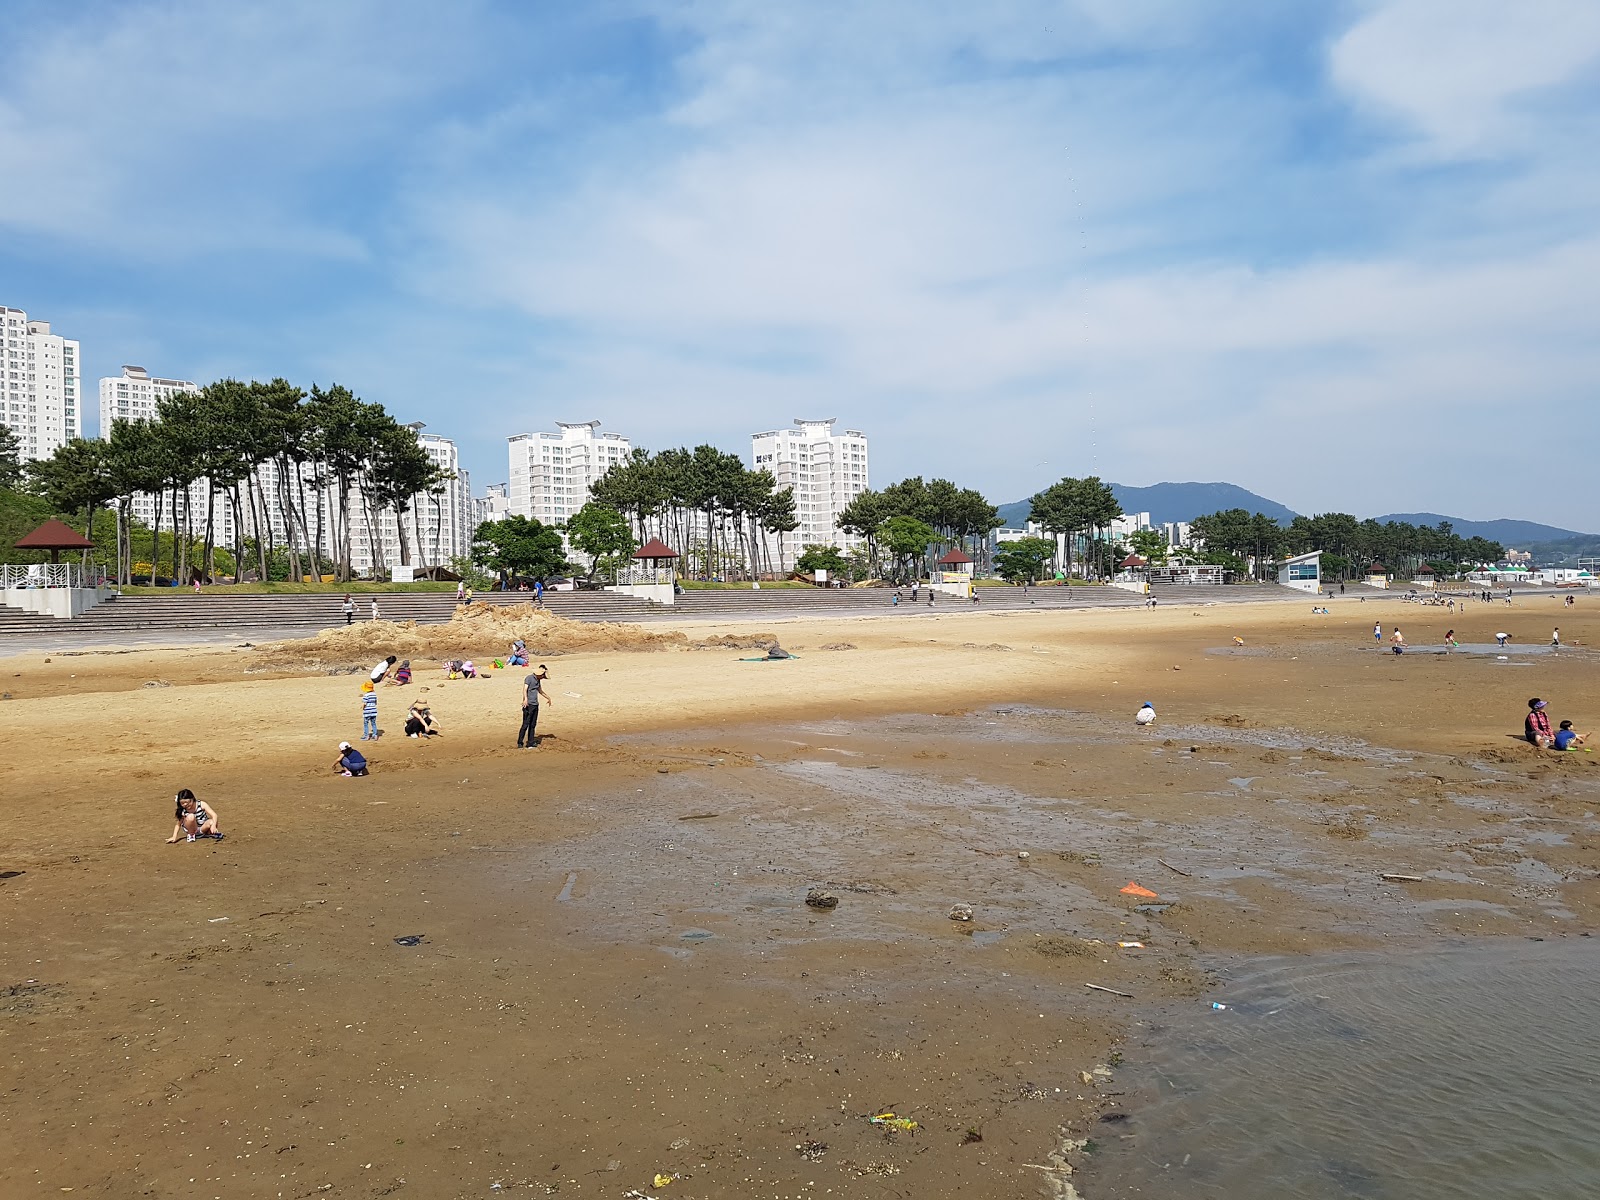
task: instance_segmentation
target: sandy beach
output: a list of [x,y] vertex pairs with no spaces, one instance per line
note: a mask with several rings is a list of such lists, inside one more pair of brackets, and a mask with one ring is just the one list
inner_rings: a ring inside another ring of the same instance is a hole
[[[521,670],[449,682],[430,655],[450,633],[371,624],[314,644],[13,655],[0,661],[9,749],[3,764],[0,1192],[172,1197],[537,1195],[707,1197],[1074,1195],[1074,1166],[1121,1102],[1116,1053],[1136,1010],[1203,1001],[1209,956],[1432,944],[1443,936],[1586,936],[1600,914],[1600,753],[1541,754],[1517,739],[1529,696],[1588,731],[1600,720],[1596,601],[1537,597],[1454,613],[1387,600],[1204,607],[783,622],[771,626],[795,661],[745,662],[764,627],[689,626],[529,639],[552,673],[539,750],[515,750]],[[343,779],[330,770],[339,740],[360,734],[360,678],[388,645],[414,663],[413,685],[382,688],[370,779]],[[186,785],[221,812],[226,840],[168,846],[173,792]],[[406,703],[421,695],[444,732],[424,743],[399,736]],[[485,624],[462,636],[480,666],[506,649],[501,626]],[[1412,650],[1398,658],[1373,643],[1372,622],[1399,623]],[[831,911],[804,904],[811,886],[839,898]],[[1137,731],[1132,715],[1148,699],[1159,721]],[[1432,653],[1452,626],[1466,653]],[[1485,651],[1500,629],[1516,634],[1509,651]],[[869,1120],[891,1111],[916,1129]],[[1569,648],[1546,650],[1554,624]]]

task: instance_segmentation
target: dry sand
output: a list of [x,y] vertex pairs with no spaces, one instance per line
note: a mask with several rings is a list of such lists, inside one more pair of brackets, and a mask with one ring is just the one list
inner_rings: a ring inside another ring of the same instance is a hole
[[[1076,1139],[1114,1136],[1116,1041],[1145,1005],[1202,1002],[1205,955],[1390,943],[1416,949],[1443,935],[1586,935],[1600,906],[1600,754],[1541,755],[1514,738],[1531,694],[1588,728],[1600,714],[1595,653],[1393,656],[1373,649],[1371,621],[1398,622],[1419,650],[1453,625],[1464,643],[1510,628],[1525,642],[1600,640],[1593,600],[1567,611],[1545,598],[1455,615],[1389,601],[1335,603],[1326,618],[1296,604],[786,622],[774,627],[797,661],[740,663],[761,633],[737,626],[567,628],[522,614],[474,617],[475,627],[335,629],[311,646],[27,655],[0,660],[8,743],[0,888],[1,1194],[189,1197],[549,1194],[659,1197],[1069,1195]],[[521,670],[447,683],[434,658],[503,654],[514,625],[552,670],[540,750],[513,750]],[[413,686],[383,689],[371,779],[334,776],[335,744],[360,732],[359,673],[388,651],[413,660]],[[227,840],[167,846],[171,793],[187,785],[222,812]],[[405,704],[427,699],[445,734],[426,743],[398,736]],[[1173,906],[1145,913],[1118,889],[1133,879]],[[832,912],[805,907],[807,888],[827,885],[841,900]],[[1134,731],[1132,713],[1147,698],[1161,714],[1154,730]],[[913,1133],[868,1123],[887,1109],[919,1122]],[[975,906],[970,924],[946,918],[957,901]]]

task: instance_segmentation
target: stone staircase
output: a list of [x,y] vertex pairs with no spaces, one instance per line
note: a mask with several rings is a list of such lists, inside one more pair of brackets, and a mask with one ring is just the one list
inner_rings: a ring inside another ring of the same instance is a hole
[[[1142,595],[1107,586],[1045,587],[985,587],[978,605],[939,593],[933,606],[910,602],[907,588],[898,607],[891,604],[892,589],[763,588],[686,589],[670,607],[611,592],[546,592],[543,605],[553,614],[580,621],[759,621],[814,617],[887,615],[918,616],[967,612],[1044,611],[1141,606]],[[171,633],[178,642],[230,637],[294,636],[341,625],[341,594],[244,594],[179,592],[171,595],[125,596],[109,601],[68,622],[0,608],[0,653],[53,644],[104,645],[151,643]],[[1274,584],[1215,586],[1158,586],[1153,594],[1162,605],[1277,600],[1312,603],[1308,594]],[[457,608],[452,592],[376,593],[381,619],[443,624]],[[487,593],[476,598],[474,604],[520,604],[532,601],[528,593]],[[357,621],[368,620],[373,594],[357,596]]]
[[[0,639],[13,631],[24,636],[44,631],[72,634],[74,641],[90,638],[114,644],[123,635],[137,635],[139,641],[162,631],[235,630],[314,631],[343,625],[342,596],[330,594],[182,594],[122,596],[101,605],[71,622],[57,622],[24,614],[0,613]],[[408,592],[357,595],[357,621],[369,620],[371,600],[376,599],[382,620],[445,623],[457,608],[453,593]],[[644,601],[607,592],[546,593],[546,608],[573,619],[627,621],[649,616],[653,607]],[[516,593],[505,597],[507,603],[531,602],[531,598]],[[474,603],[496,603],[500,598],[493,594]]]

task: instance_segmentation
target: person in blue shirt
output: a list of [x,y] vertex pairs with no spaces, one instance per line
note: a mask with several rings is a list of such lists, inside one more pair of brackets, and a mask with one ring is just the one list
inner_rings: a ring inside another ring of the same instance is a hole
[[1586,740],[1586,736],[1575,732],[1572,728],[1572,722],[1568,720],[1562,720],[1553,740],[1554,748],[1559,751],[1574,750],[1582,746]]
[[340,757],[332,768],[346,777],[365,776],[369,774],[367,759],[348,742],[340,742]]

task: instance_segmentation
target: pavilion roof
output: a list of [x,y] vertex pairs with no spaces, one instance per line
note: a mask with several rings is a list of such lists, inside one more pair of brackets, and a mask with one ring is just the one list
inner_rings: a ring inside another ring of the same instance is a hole
[[667,546],[658,538],[652,538],[632,554],[633,559],[656,559],[681,557],[678,553]]
[[46,550],[72,550],[93,548],[94,543],[59,520],[52,518],[13,544],[19,549]]

